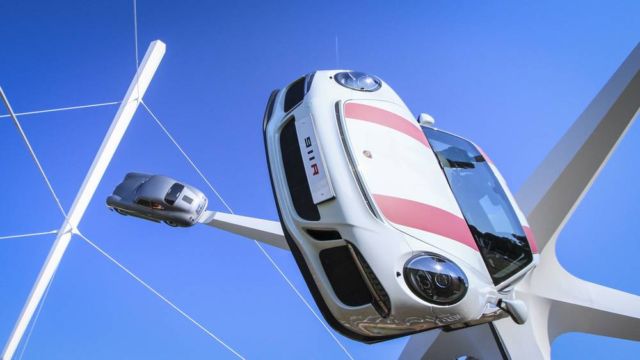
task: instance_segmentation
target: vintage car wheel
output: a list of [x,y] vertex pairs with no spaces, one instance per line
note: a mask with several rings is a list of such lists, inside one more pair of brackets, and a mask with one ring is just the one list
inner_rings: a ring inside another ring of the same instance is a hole
[[119,214],[124,215],[122,216],[127,216],[128,214],[122,210],[117,208],[114,208],[115,211]]

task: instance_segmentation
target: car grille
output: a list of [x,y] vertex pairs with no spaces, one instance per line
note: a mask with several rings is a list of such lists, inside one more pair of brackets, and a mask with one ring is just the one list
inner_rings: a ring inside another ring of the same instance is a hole
[[291,117],[282,130],[280,137],[280,143],[283,165],[289,191],[294,207],[298,215],[303,219],[316,221],[320,219],[320,215],[316,204],[314,204],[308,183],[298,143],[297,134],[295,126],[295,118]]
[[328,279],[338,299],[346,305],[351,306],[361,306],[370,303],[383,318],[390,316],[391,306],[390,298],[371,268],[359,251],[352,244],[348,243],[345,245],[327,249],[320,251],[320,259]]

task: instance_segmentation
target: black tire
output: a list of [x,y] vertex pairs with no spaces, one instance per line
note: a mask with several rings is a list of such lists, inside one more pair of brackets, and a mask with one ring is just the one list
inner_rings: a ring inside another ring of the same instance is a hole
[[164,223],[172,227],[177,227],[180,226],[176,223],[172,221],[164,221]]
[[119,214],[124,216],[128,216],[129,215],[125,212],[117,208],[114,208],[114,212],[115,211]]

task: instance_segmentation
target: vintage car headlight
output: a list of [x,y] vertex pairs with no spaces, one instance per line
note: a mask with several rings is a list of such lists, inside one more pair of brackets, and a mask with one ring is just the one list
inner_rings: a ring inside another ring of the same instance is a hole
[[378,90],[382,84],[381,80],[376,77],[375,76],[360,72],[354,72],[350,71],[348,72],[341,72],[336,74],[334,78],[339,84],[343,86],[354,90],[372,92]]
[[467,292],[468,285],[468,281],[465,274],[456,264],[442,256],[432,253],[424,253],[410,259],[406,264],[404,268],[404,277],[406,282],[413,293],[425,301],[438,305],[451,305],[461,300]]

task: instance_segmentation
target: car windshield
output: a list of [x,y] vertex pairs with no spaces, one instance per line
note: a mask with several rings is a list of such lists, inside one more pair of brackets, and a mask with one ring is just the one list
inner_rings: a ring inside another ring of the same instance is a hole
[[430,128],[422,128],[435,153],[479,249],[491,277],[496,285],[507,279],[528,265],[532,260],[531,250],[521,224],[505,192],[484,157],[474,145],[459,137]]
[[165,202],[170,205],[174,205],[181,193],[185,186],[179,183],[174,183],[171,187],[167,193],[165,197]]

